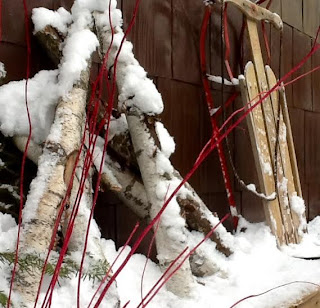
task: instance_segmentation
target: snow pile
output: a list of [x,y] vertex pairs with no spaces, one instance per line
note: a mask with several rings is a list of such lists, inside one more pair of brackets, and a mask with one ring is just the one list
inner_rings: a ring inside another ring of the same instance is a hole
[[276,197],[276,192],[274,192],[267,196],[265,194],[261,193],[258,192],[256,188],[255,184],[249,183],[251,184],[246,185],[247,189],[256,195],[267,200],[271,200],[270,201],[275,199]]
[[[277,250],[275,238],[271,234],[269,229],[264,223],[250,224],[241,218],[239,227],[246,232],[238,232],[235,236],[235,253],[228,258],[215,250],[215,244],[208,240],[201,247],[202,252],[211,258],[219,270],[215,275],[197,279],[197,283],[188,298],[182,299],[162,288],[147,307],[154,308],[167,308],[171,307],[192,308],[196,307],[205,308],[229,308],[237,301],[249,295],[258,294],[278,286],[296,281],[301,282],[287,285],[258,297],[251,298],[236,306],[240,308],[263,308],[280,307],[291,304],[303,296],[316,290],[314,286],[305,282],[320,283],[320,260],[305,260],[288,256],[289,249]],[[135,253],[116,279],[122,307],[130,300],[128,307],[136,307],[141,301],[141,293],[144,297],[160,277],[161,272],[157,264],[139,254]],[[60,279],[53,296],[52,308],[65,307],[76,307],[77,276],[70,279]],[[14,219],[9,215],[0,213],[0,252],[13,251],[17,229]],[[316,217],[308,226],[309,234],[305,235],[303,243],[295,246],[305,249],[313,247],[313,257],[320,256],[320,217]],[[87,279],[81,283],[81,306],[86,308],[97,286]],[[102,240],[102,247],[107,258],[112,263],[121,249],[117,252],[112,240]],[[6,278],[10,277],[8,265],[0,263],[0,290],[8,292],[9,284]],[[196,232],[191,232],[189,242],[195,245],[203,238],[203,234]],[[127,246],[115,264],[114,273],[131,250]],[[143,282],[141,281],[143,269],[147,261]],[[108,307],[106,302],[99,307]]]
[[[215,250],[215,244],[210,241],[205,242],[201,247],[203,252],[216,263],[220,271],[214,275],[204,278],[198,278],[198,283],[189,298],[183,299],[177,297],[163,288],[147,307],[154,308],[167,308],[171,307],[192,308],[196,307],[211,308],[229,308],[237,301],[249,295],[260,293],[289,282],[302,281],[320,284],[320,260],[304,260],[291,257],[277,249],[275,239],[271,234],[269,228],[264,224],[251,224],[242,219],[240,219],[240,228],[246,228],[245,232],[238,232],[235,236],[235,252],[231,257],[227,258]],[[118,287],[122,306],[130,300],[129,307],[137,307],[141,300],[141,282],[142,270],[147,258],[141,255],[134,255],[117,279]],[[315,290],[314,286],[303,283],[298,283],[285,286],[259,297],[250,299],[238,305],[239,308],[264,308],[279,307],[293,302],[303,296]],[[145,277],[143,281],[143,289],[142,294],[145,296],[161,274],[158,267],[149,260],[147,266]],[[105,254],[112,258],[116,257],[116,252],[112,250],[113,242],[108,240]],[[190,242],[198,243],[203,237],[202,233],[192,232]],[[309,230],[320,230],[320,219],[316,218],[309,226]],[[116,264],[115,270],[129,251],[127,247],[125,253]],[[318,243],[320,238],[318,232]]]
[[[39,143],[43,142],[46,138],[49,132],[51,124],[53,121],[55,108],[58,100],[57,89],[57,77],[58,73],[57,69],[52,71],[41,71],[28,81],[28,92],[27,97],[32,126],[32,134],[33,140]],[[7,136],[22,135],[29,135],[29,126],[25,102],[25,92],[26,80],[14,81],[0,87],[0,107],[1,111],[0,116],[0,129],[3,134]]]
[[[25,87],[27,86],[27,100],[30,111],[31,122],[32,126],[32,136],[33,140],[39,143],[43,142],[48,135],[53,121],[55,108],[58,102],[59,98],[68,94],[72,87],[80,78],[81,72],[86,69],[90,57],[93,51],[95,51],[98,45],[98,41],[95,35],[88,29],[92,24],[92,18],[91,13],[87,8],[78,7],[72,16],[65,10],[61,8],[55,12],[43,8],[33,9],[33,20],[35,27],[35,31],[40,31],[47,25],[51,25],[58,28],[61,33],[67,34],[62,51],[63,56],[58,70],[48,71],[41,71],[32,78],[28,80],[27,84],[25,80],[10,83],[0,87],[0,107],[2,111],[0,117],[0,129],[3,134],[7,136],[12,136],[16,135],[27,136],[29,133],[29,124],[25,104],[26,100],[25,93]],[[67,27],[72,20],[73,22],[69,29]]]
[[238,86],[239,84],[239,79],[235,78],[232,78],[231,81],[225,78],[222,78],[222,76],[209,75],[209,73],[207,76],[210,81],[220,84],[223,84],[227,86]]
[[72,26],[73,33],[65,40],[65,46],[62,51],[63,55],[63,58],[60,64],[59,82],[60,88],[60,95],[63,96],[67,94],[71,89],[74,83],[80,79],[80,73],[86,69],[88,64],[87,62],[91,55],[98,45],[98,41],[95,35],[89,30],[85,28],[81,29],[80,27],[76,32]]
[[[123,108],[134,107],[135,112],[151,115],[163,113],[163,104],[161,95],[156,88],[153,82],[147,76],[146,72],[135,58],[133,52],[133,44],[124,39],[118,58],[116,76],[120,95],[118,101],[120,110]],[[116,16],[112,21],[112,27],[114,28],[115,32],[112,43],[112,48],[116,50],[110,54],[107,63],[107,67],[109,68],[113,67],[117,54],[124,36],[123,30],[121,28],[122,24],[121,11],[114,7],[111,11],[111,17]],[[101,14],[95,14],[95,18],[101,35],[104,41],[103,52],[106,53],[111,42],[110,27],[108,10]]]
[[41,7],[42,8],[37,8],[33,9],[32,18],[33,23],[35,27],[34,32],[36,33],[43,30],[45,27],[49,25],[57,29],[60,33],[65,35],[67,34],[68,26],[72,21],[72,18],[70,13],[65,9],[61,7],[56,11],[49,10]]
[[2,79],[6,77],[6,72],[4,64],[0,61],[0,79]]
[[[121,114],[119,118],[111,117],[109,124],[108,139],[108,141],[112,140],[114,136],[124,133],[128,130],[128,126],[125,115],[123,114]],[[105,126],[107,126],[106,124]]]
[[[130,64],[123,67],[121,69],[122,74],[118,75],[123,77],[118,79],[118,83],[120,86],[119,104],[121,109],[121,105],[125,104],[126,107],[130,107],[132,106],[137,107],[139,111],[149,115],[158,114],[162,113],[163,109],[163,104],[162,99],[160,94],[157,90],[153,82],[148,78],[147,79],[147,74],[143,68],[136,63],[134,64]],[[127,52],[125,48],[121,51],[121,55],[126,58],[125,52],[132,53],[132,49],[131,48],[127,50]],[[127,45],[128,47],[127,41],[124,46]]]
[[306,228],[305,208],[305,204],[303,199],[295,194],[296,195],[291,196],[289,202],[290,200],[290,206],[293,211],[298,215],[300,223],[298,232],[302,237],[303,233],[303,230],[307,229]]
[[[0,252],[13,251],[14,251],[17,234],[17,228],[16,223],[14,219],[11,215],[7,214],[4,214],[0,212]],[[1,291],[1,286],[0,289]]]
[[168,159],[175,150],[175,143],[173,138],[161,122],[156,122],[155,125],[155,129],[160,143],[161,149],[161,150]]

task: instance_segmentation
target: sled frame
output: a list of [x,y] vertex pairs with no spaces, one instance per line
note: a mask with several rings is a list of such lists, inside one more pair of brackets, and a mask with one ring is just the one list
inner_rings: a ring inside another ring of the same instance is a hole
[[[243,102],[247,110],[263,97],[262,103],[257,105],[247,116],[248,128],[261,190],[267,197],[275,193],[277,198],[263,201],[265,215],[272,232],[276,237],[278,246],[293,243],[300,243],[304,231],[305,213],[299,215],[291,205],[291,201],[294,196],[302,197],[301,187],[290,123],[286,101],[285,90],[283,86],[277,86],[277,80],[270,67],[264,65],[259,38],[257,24],[260,19],[246,13],[246,21],[253,62],[248,62],[245,68],[244,78],[238,78]],[[277,23],[274,22],[273,13],[264,13],[264,20],[270,21],[276,28],[281,29],[282,22],[277,19]],[[264,97],[267,92],[276,86],[278,88],[268,96]],[[276,144],[277,148],[277,161],[275,162]],[[247,7],[252,9],[252,2]],[[279,134],[276,128],[279,124]]]

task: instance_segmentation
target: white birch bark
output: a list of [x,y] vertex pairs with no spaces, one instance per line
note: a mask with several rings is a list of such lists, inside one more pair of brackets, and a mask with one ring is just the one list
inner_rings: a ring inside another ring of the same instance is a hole
[[[81,197],[79,207],[74,226],[68,247],[68,252],[73,259],[80,265],[81,259],[79,257],[83,252],[85,244],[86,234],[90,217],[91,209],[93,204],[92,187],[92,168],[89,173],[85,181],[84,191]],[[90,267],[99,263],[107,262],[107,269],[109,269],[109,264],[101,246],[101,233],[95,220],[91,218],[90,226],[87,243],[83,272],[85,271],[89,271]],[[77,167],[76,174],[73,180],[73,184],[70,197],[70,207],[65,210],[64,219],[62,223],[62,230],[64,234],[66,233],[69,220],[71,215],[72,209],[76,202],[77,194],[80,187],[80,180],[83,169],[84,153],[81,156],[80,163]],[[120,305],[116,281],[111,286],[103,301],[103,307],[117,307]],[[99,288],[100,281],[95,280],[95,287]],[[112,272],[110,272],[109,277],[112,277]]]
[[[39,160],[39,165],[37,177],[31,182],[31,187],[23,213],[22,236],[20,247],[20,253],[22,258],[24,253],[35,253],[45,257],[51,240],[54,224],[62,201],[65,195],[68,183],[65,182],[65,167],[69,160],[79,149],[81,137],[82,127],[84,119],[87,93],[85,89],[75,86],[67,96],[59,102],[56,112],[55,119],[45,145],[43,153]],[[32,303],[35,299],[39,285],[41,272],[35,269],[32,275],[25,272],[19,272],[16,287],[26,303]]]
[[[162,155],[161,151],[157,148],[151,135],[145,123],[145,116],[133,108],[127,113],[127,118],[129,129],[131,135],[134,148],[137,155],[137,159],[147,196],[150,203],[150,216],[152,220],[161,209],[165,201],[162,195],[159,195],[158,191],[161,184],[170,185],[164,174],[158,170],[161,168],[158,158]],[[187,233],[185,227],[185,221],[180,215],[180,209],[174,197],[161,217],[156,234],[156,244],[158,255],[159,265],[166,269],[174,260],[187,246]],[[190,292],[193,286],[193,280],[190,267],[189,260],[187,260],[170,280],[167,285],[169,290],[180,296],[187,296]]]

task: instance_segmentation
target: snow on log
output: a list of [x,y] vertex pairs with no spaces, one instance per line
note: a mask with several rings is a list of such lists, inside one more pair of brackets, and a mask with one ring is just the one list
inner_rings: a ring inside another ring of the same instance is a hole
[[[62,54],[55,90],[60,97],[49,135],[46,140],[43,152],[39,160],[37,177],[32,181],[29,194],[23,212],[22,238],[20,245],[20,255],[27,253],[35,253],[43,257],[46,255],[52,236],[53,229],[59,208],[64,197],[71,179],[71,175],[81,143],[86,111],[86,105],[90,73],[90,60],[92,52],[96,49],[98,43],[96,37],[89,29],[91,21],[91,13],[87,10],[82,11],[78,6],[78,15],[74,16],[74,22],[69,29]],[[22,297],[25,303],[34,303],[40,281],[41,271],[36,269],[32,274],[28,272],[18,272],[15,287]],[[82,232],[87,224],[90,210],[83,204],[78,221],[75,226],[75,231]],[[73,240],[71,247],[79,249],[83,247],[83,240]],[[100,238],[100,234],[97,226],[93,224],[93,238]],[[118,297],[116,292],[113,297],[114,301],[114,306],[118,306]],[[78,187],[76,184],[71,195],[72,200]],[[83,22],[83,15],[89,15],[90,18]],[[99,246],[98,242],[94,240],[91,246]],[[96,247],[89,247],[89,251],[97,251]],[[101,257],[103,253],[101,249],[97,254]],[[84,200],[88,199],[88,194],[84,194]],[[82,237],[75,233],[74,238]]]
[[[31,187],[23,213],[23,220],[22,237],[20,249],[21,253],[36,253],[44,256],[49,246],[52,236],[52,232],[60,205],[66,193],[66,188],[69,183],[65,183],[65,167],[70,157],[73,158],[74,153],[78,151],[80,146],[82,122],[84,120],[87,91],[76,85],[59,103],[57,107],[55,118],[45,145],[43,153],[39,160],[39,165],[37,177],[31,182]],[[40,280],[41,272],[36,270],[32,275],[23,272],[19,273],[16,285],[18,291],[27,302],[34,302],[37,292]],[[88,74],[83,74],[82,79],[87,79]]]
[[[157,147],[146,122],[149,118],[142,114],[140,110],[133,107],[127,111],[127,118],[134,149],[137,154],[137,158],[148,200],[150,203],[150,215],[152,219],[158,214],[166,200],[166,194],[171,188],[175,187],[167,179],[172,171],[170,167],[169,162],[161,151]],[[156,245],[158,254],[157,257],[161,266],[166,269],[185,248],[187,245],[187,236],[185,228],[185,221],[180,215],[180,209],[175,198],[172,199],[157,225],[156,236]],[[169,290],[180,296],[186,296],[190,293],[193,283],[189,261],[186,261],[179,270],[168,283]]]
[[4,64],[1,62],[0,63],[0,84],[1,86],[5,78],[7,73],[6,72]]

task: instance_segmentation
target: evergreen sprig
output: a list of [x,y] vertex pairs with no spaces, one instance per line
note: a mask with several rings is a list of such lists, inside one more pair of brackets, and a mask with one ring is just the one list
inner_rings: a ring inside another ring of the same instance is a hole
[[[105,275],[109,268],[109,264],[106,260],[100,261],[96,261],[91,259],[89,269],[83,271],[81,276],[83,280],[87,279],[94,281],[96,280],[101,281]],[[44,261],[39,255],[33,254],[24,254],[20,256],[18,261],[19,271],[26,272],[31,275],[35,269],[42,270],[44,265]],[[70,279],[72,275],[78,275],[79,271],[79,265],[75,262],[69,258],[65,258],[59,273],[60,278],[66,278]],[[0,263],[6,263],[9,265],[13,265],[15,258],[15,253],[11,252],[2,252],[0,255]],[[46,264],[45,273],[51,276],[53,275],[56,266],[57,260],[52,260]]]
[[7,306],[8,298],[4,292],[0,290],[0,305],[1,307],[5,307]]

